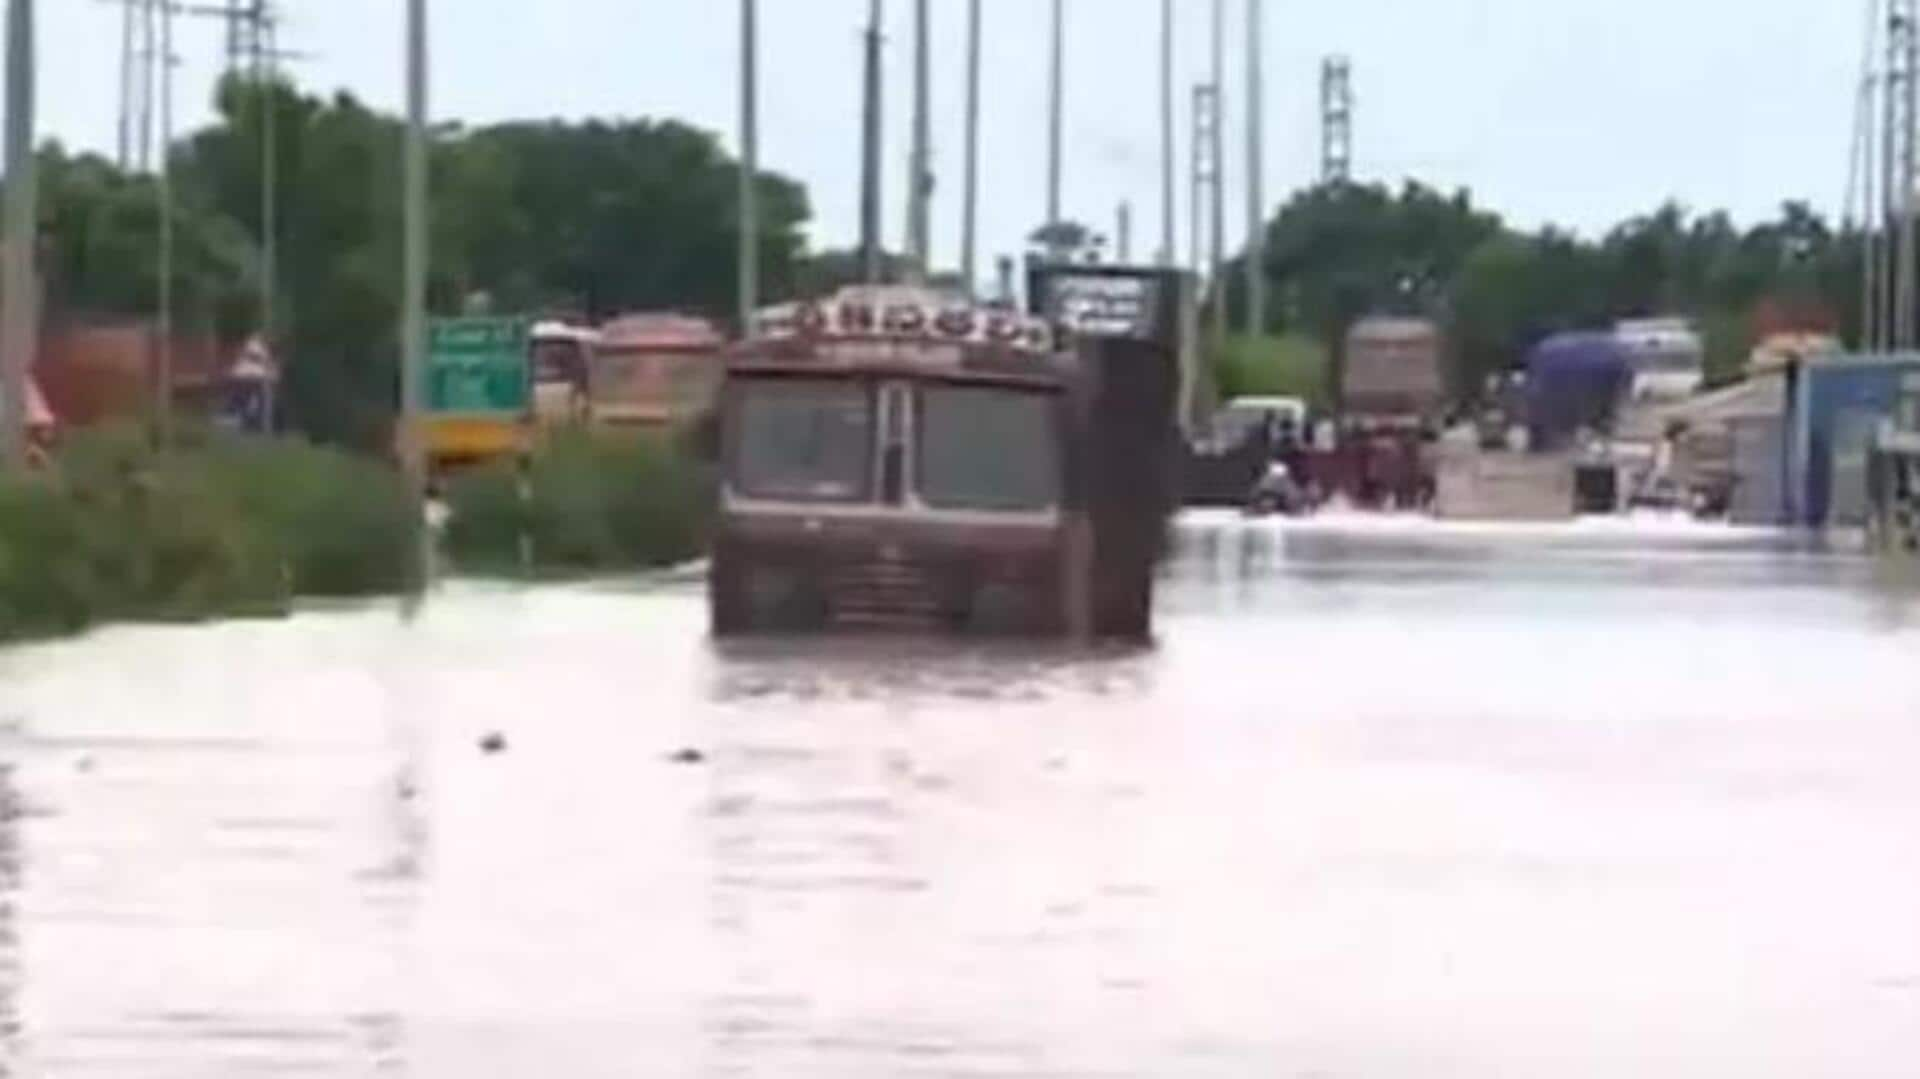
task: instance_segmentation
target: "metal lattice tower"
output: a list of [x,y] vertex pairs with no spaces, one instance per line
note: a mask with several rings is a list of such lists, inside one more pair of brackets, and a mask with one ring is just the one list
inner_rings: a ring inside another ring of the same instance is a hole
[[1353,114],[1354,106],[1351,83],[1351,63],[1347,57],[1335,55],[1323,59],[1321,85],[1321,130],[1322,152],[1321,179],[1324,184],[1348,183],[1352,178]]
[[123,169],[147,171],[151,162],[154,85],[157,68],[157,3],[153,0],[123,0],[117,152],[118,164]]
[[1190,268],[1197,277],[1206,275],[1211,265],[1211,252],[1207,250],[1205,238],[1208,234],[1203,225],[1211,208],[1218,204],[1222,191],[1222,176],[1216,135],[1220,124],[1219,96],[1216,88],[1208,82],[1193,87],[1190,213]]
[[227,24],[227,66],[229,74],[238,74],[244,71],[262,74],[262,64],[270,57],[273,50],[272,37],[274,14],[267,0],[227,0],[226,18]]
[[124,12],[122,17],[117,154],[120,167],[142,172],[153,169],[155,105],[166,69],[162,61],[159,29],[162,15],[182,15],[224,21],[226,70],[229,75],[248,75],[256,79],[272,79],[279,57],[276,40],[277,11],[270,0],[219,0],[213,3],[181,3],[168,0],[120,0]]

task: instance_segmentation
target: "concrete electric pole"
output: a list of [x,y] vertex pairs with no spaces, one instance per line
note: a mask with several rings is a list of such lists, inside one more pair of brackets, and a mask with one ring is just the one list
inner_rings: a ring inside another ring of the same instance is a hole
[[882,0],[870,0],[869,24],[865,35],[861,179],[861,222],[860,243],[863,280],[870,285],[880,283],[884,275],[884,260],[881,243],[882,197],[881,161],[883,136],[883,87],[881,50],[883,18]]
[[1870,353],[1879,349],[1879,239],[1884,220],[1877,176],[1877,135],[1879,90],[1878,49],[1884,0],[1868,0],[1854,127],[1854,140],[1849,172],[1847,217],[1857,214],[1861,240],[1861,296],[1858,342],[1861,349]]
[[173,9],[168,0],[158,3],[159,41],[159,104],[160,126],[157,192],[159,225],[159,267],[155,347],[155,399],[154,436],[156,444],[163,449],[171,447],[174,385],[173,360],[174,214],[171,162],[173,66],[172,35]]
[[969,0],[967,97],[966,102],[966,140],[965,149],[961,269],[964,285],[970,297],[977,293],[978,185],[982,26],[982,0]]
[[759,225],[757,197],[758,151],[757,111],[757,0],[741,0],[740,111],[741,160],[739,167],[739,202],[738,301],[737,320],[738,332],[743,339],[751,334],[753,314],[758,305],[759,263]]
[[116,164],[121,171],[127,171],[131,163],[133,133],[131,119],[136,49],[136,8],[133,0],[124,0],[122,7],[119,77],[119,108],[116,147]]
[[25,468],[27,388],[37,349],[39,289],[34,266],[37,248],[37,172],[34,157],[35,99],[35,46],[33,0],[8,0],[6,34],[4,235],[0,237],[4,264],[0,272],[0,384],[0,470],[18,471]]
[[1916,0],[1887,0],[1884,68],[1880,78],[1882,118],[1879,168],[1881,204],[1876,211],[1887,234],[1878,246],[1879,266],[1870,276],[1876,288],[1877,327],[1870,336],[1870,346],[1879,350],[1904,351],[1915,347],[1916,269],[1915,203],[1916,166],[1914,126],[1919,119],[1915,93],[1920,91],[1916,70],[1920,65],[1920,28],[1916,28]]
[[1916,124],[1920,124],[1920,4],[1913,0],[1892,0],[1892,14],[1889,25],[1889,166],[1893,171],[1891,215],[1898,230],[1892,246],[1891,350],[1899,352],[1913,350],[1920,341],[1916,333],[1916,318],[1920,318],[1920,279],[1915,278],[1920,266],[1919,238],[1916,234],[1916,183],[1920,181],[1916,168]]
[[1176,223],[1174,101],[1174,33],[1173,0],[1162,0],[1160,38],[1160,108],[1162,164],[1162,240],[1157,262],[1164,268],[1174,266],[1176,259]]
[[923,281],[931,271],[930,259],[931,227],[930,203],[932,191],[930,32],[929,0],[915,0],[914,98],[912,121],[912,143],[909,156],[908,216],[906,247],[911,272]]
[[1250,338],[1265,333],[1265,233],[1263,119],[1264,107],[1263,66],[1263,46],[1264,24],[1262,0],[1247,0],[1247,65],[1248,243],[1245,269],[1248,294],[1245,331]]
[[1053,0],[1052,9],[1048,162],[1047,225],[1056,225],[1061,222],[1062,209],[1063,155],[1062,136],[1064,104],[1064,0]]
[[1212,240],[1211,280],[1212,302],[1211,320],[1213,339],[1216,343],[1224,340],[1227,333],[1225,258],[1224,112],[1225,58],[1225,0],[1214,0],[1213,9],[1212,48],[1213,70],[1212,123],[1209,131],[1211,159],[1213,163]]
[[415,503],[424,509],[427,475],[421,408],[427,344],[426,288],[428,268],[427,191],[428,178],[427,137],[428,91],[427,0],[407,0],[405,49],[406,65],[406,129],[403,159],[403,272],[401,313],[402,361],[400,373],[400,456]]

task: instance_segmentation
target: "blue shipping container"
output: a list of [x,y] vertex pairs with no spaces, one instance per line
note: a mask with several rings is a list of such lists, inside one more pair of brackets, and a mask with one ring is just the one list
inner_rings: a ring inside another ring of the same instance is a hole
[[1920,383],[1920,354],[1844,356],[1802,367],[1790,401],[1792,438],[1787,449],[1788,518],[1809,527],[1863,524],[1866,516],[1866,460],[1877,429],[1897,414],[1904,394],[1911,394]]

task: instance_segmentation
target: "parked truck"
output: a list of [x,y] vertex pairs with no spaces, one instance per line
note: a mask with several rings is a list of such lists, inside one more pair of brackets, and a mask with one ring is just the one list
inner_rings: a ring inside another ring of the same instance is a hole
[[1444,404],[1445,394],[1443,335],[1435,322],[1422,318],[1376,316],[1362,319],[1351,328],[1346,339],[1344,374],[1341,387],[1341,410],[1349,417],[1365,419],[1375,426],[1398,423],[1416,426],[1436,418]]

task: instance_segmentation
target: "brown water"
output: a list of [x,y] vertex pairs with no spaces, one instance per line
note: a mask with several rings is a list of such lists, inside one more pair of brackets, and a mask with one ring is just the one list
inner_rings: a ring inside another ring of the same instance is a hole
[[1463,528],[1387,521],[1272,526],[1198,517],[1183,523],[1154,651],[1104,654],[943,644],[818,642],[711,649],[698,584],[517,590],[457,584],[411,623],[386,606],[200,629],[129,628],[0,656],[0,1075],[58,1077],[1047,1077],[1906,1077],[1920,1052],[1920,602],[1865,561],[1754,536],[1665,526]]

